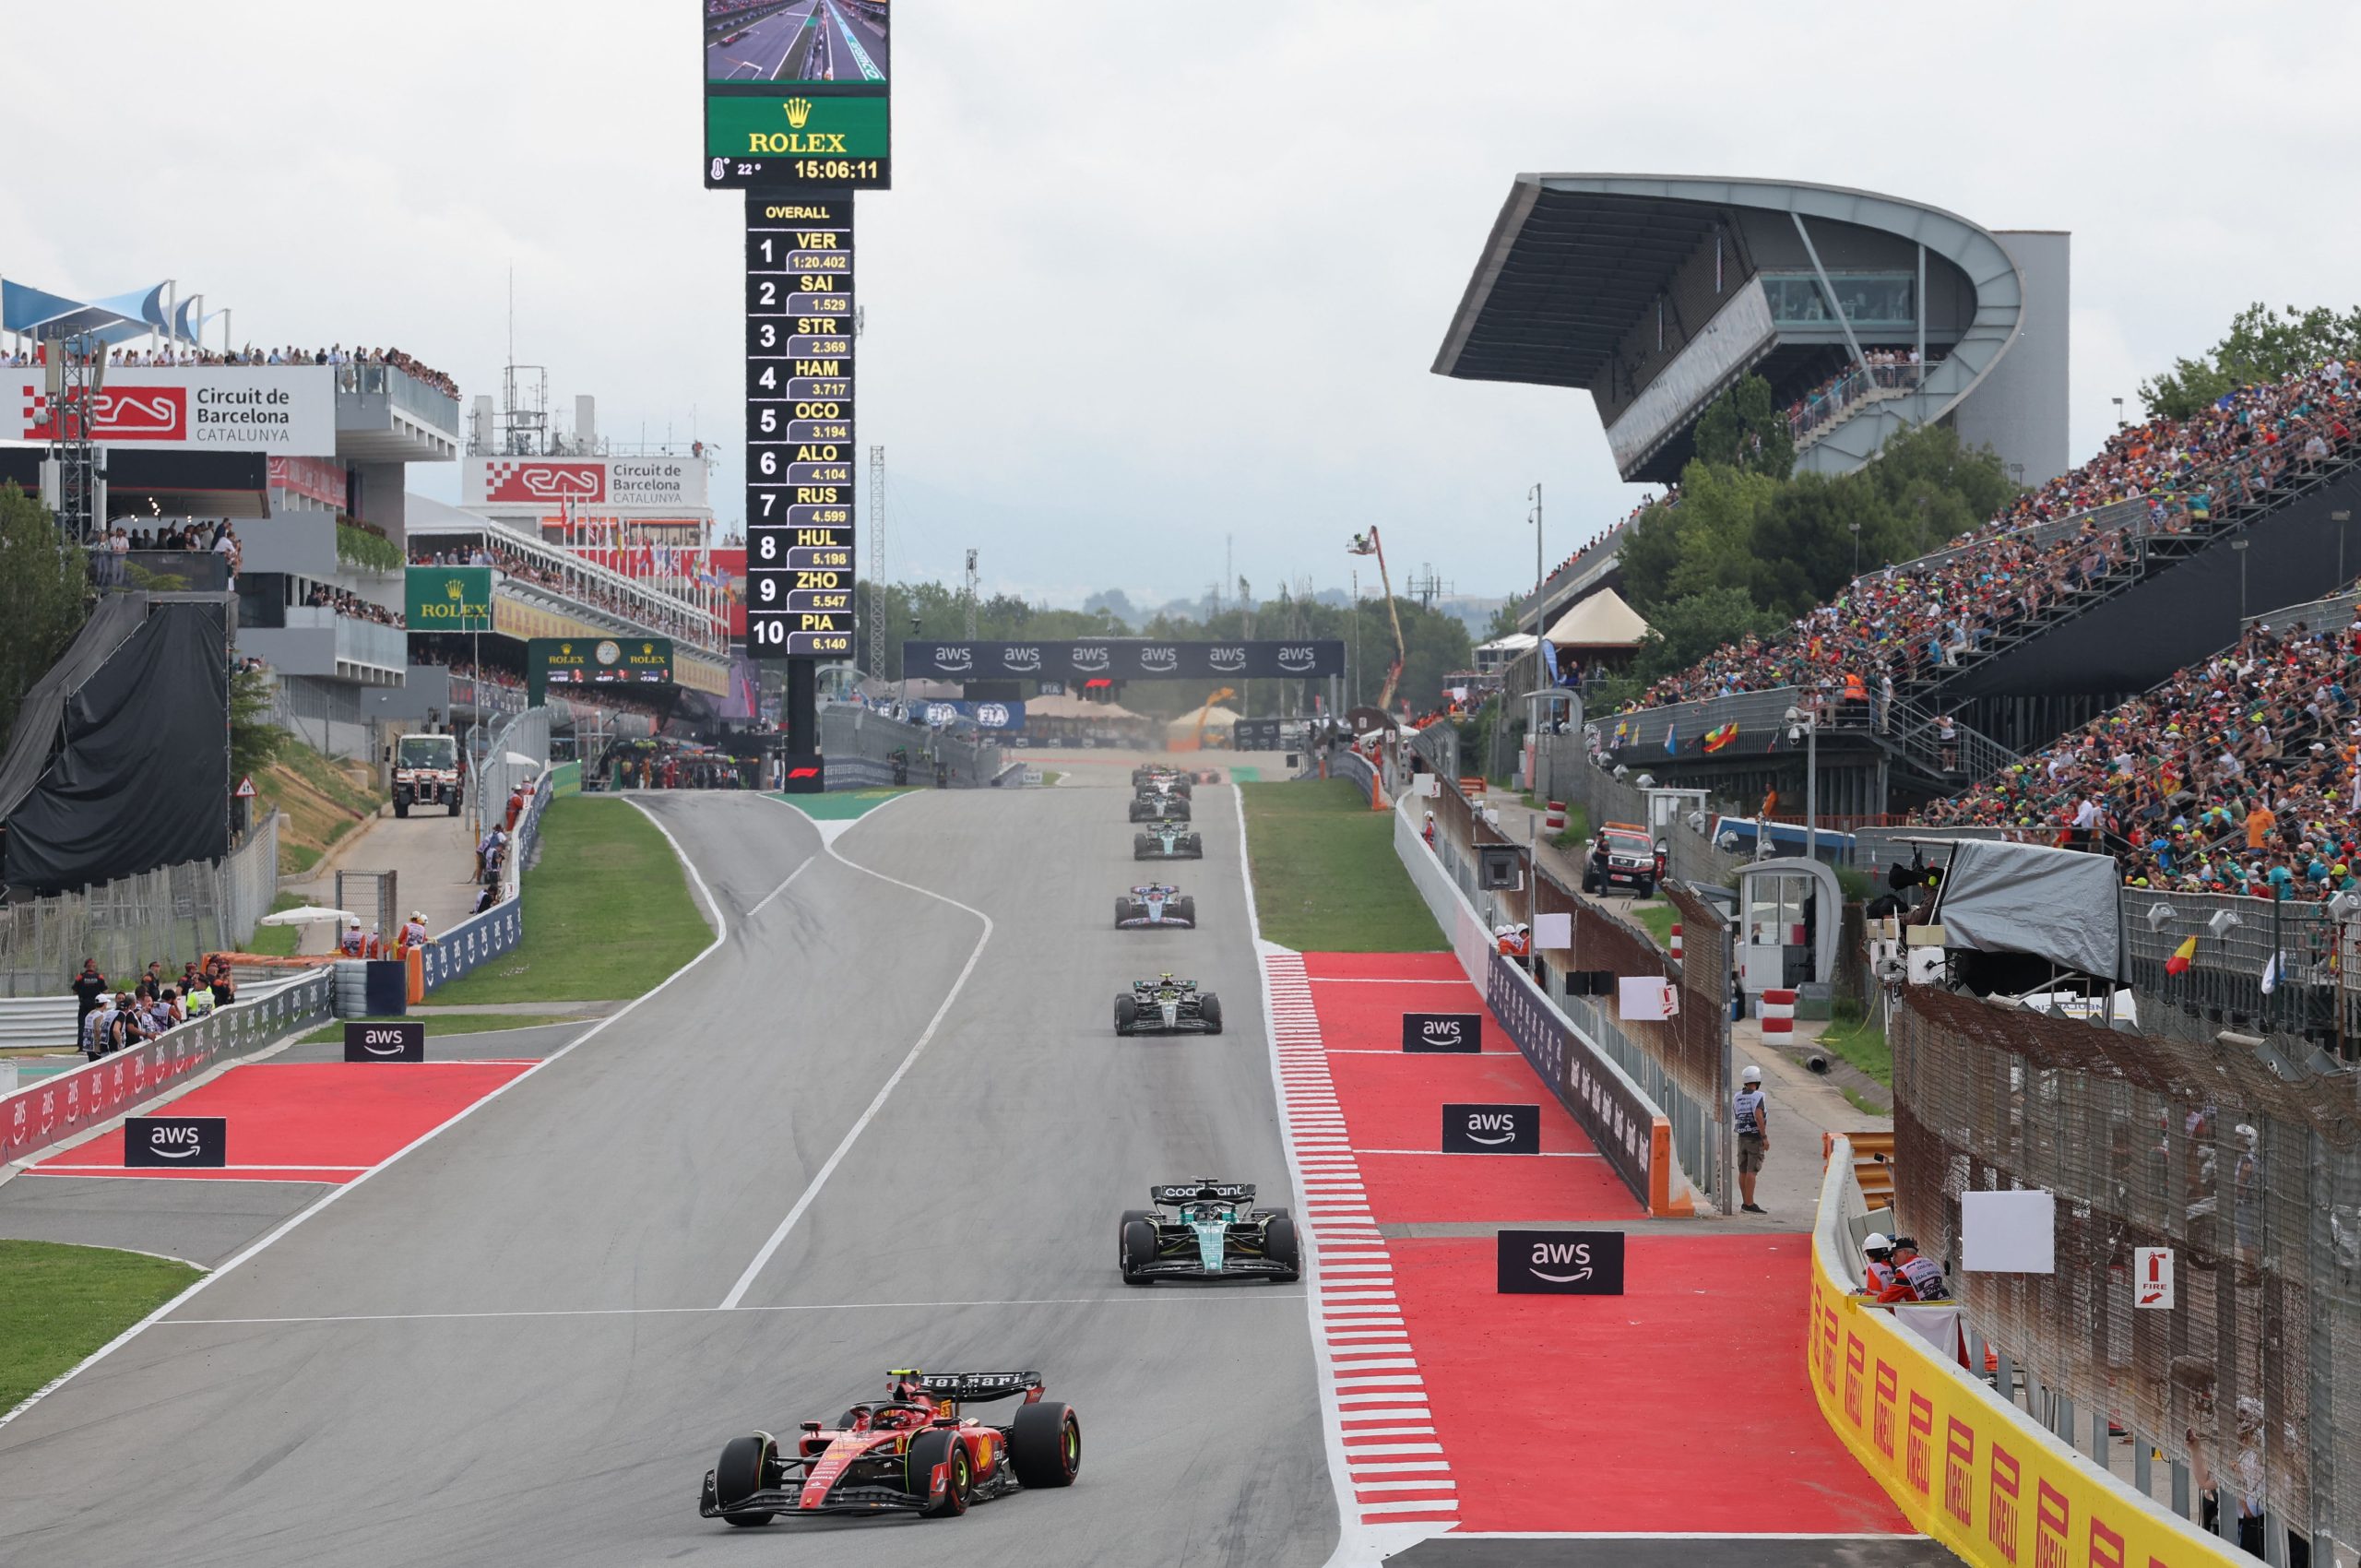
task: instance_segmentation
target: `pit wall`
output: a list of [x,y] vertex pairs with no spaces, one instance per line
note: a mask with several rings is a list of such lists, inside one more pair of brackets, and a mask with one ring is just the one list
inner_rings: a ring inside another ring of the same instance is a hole
[[1952,1360],[1854,1294],[1850,1221],[1867,1211],[1854,1174],[1850,1142],[1833,1138],[1815,1225],[1806,1368],[1815,1398],[1832,1430],[1916,1527],[1978,1568],[2254,1568],[2257,1560],[2161,1508],[2059,1441]]

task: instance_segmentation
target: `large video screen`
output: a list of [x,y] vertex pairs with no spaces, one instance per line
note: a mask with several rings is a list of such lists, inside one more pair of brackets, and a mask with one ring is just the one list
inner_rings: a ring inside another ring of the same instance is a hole
[[887,187],[890,184],[890,0],[697,0],[703,20],[706,186],[769,192]]
[[785,85],[884,84],[888,78],[889,34],[887,0],[702,0],[706,15],[706,73],[708,82],[781,84]]

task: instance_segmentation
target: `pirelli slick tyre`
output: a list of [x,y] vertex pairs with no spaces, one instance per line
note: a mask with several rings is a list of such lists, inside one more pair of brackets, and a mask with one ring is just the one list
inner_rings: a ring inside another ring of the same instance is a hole
[[1047,1400],[1018,1407],[1010,1432],[1009,1455],[1019,1484],[1027,1489],[1071,1486],[1078,1473],[1082,1452],[1078,1420],[1068,1406]]
[[[717,1506],[726,1510],[763,1491],[775,1450],[775,1441],[769,1433],[760,1432],[730,1440],[725,1446],[715,1468],[714,1493]],[[767,1512],[726,1514],[727,1522],[734,1526],[752,1526],[768,1524],[776,1515]]]
[[1122,1212],[1119,1221],[1119,1265],[1127,1265],[1130,1249],[1129,1228],[1135,1222],[1153,1227],[1156,1217],[1153,1211],[1127,1210]]
[[1194,785],[1192,779],[1185,776],[1175,780],[1172,791],[1183,799],[1189,799],[1192,794]]
[[1223,1020],[1221,1005],[1217,995],[1205,993],[1199,997],[1199,1010],[1207,1034],[1219,1034],[1223,1032]]
[[1114,1001],[1114,1025],[1116,1032],[1120,1035],[1128,1034],[1138,1020],[1138,1004],[1136,999],[1129,994],[1119,994]]
[[1187,852],[1191,857],[1202,859],[1204,854],[1202,837],[1196,833],[1192,833],[1186,837]]
[[974,1479],[972,1456],[955,1431],[928,1431],[911,1441],[905,1461],[905,1491],[922,1499],[931,1495],[933,1471],[939,1465],[950,1465],[949,1483],[943,1497],[920,1510],[924,1517],[953,1517],[966,1513]]
[[1135,861],[1148,858],[1151,841],[1145,834],[1134,834],[1133,854]]
[[1133,907],[1130,899],[1120,897],[1115,900],[1115,925],[1120,928],[1125,921],[1133,917]]
[[1128,1211],[1120,1230],[1119,1260],[1123,1281],[1130,1286],[1145,1287],[1152,1283],[1151,1278],[1141,1271],[1144,1265],[1153,1259],[1155,1253],[1155,1232],[1149,1218],[1144,1211]]
[[1196,912],[1192,896],[1185,896],[1173,900],[1170,909],[1171,913],[1192,927],[1196,924]]
[[1286,1267],[1284,1273],[1269,1277],[1276,1283],[1291,1283],[1300,1278],[1299,1243],[1293,1219],[1282,1212],[1271,1218],[1266,1226],[1264,1237],[1266,1258]]

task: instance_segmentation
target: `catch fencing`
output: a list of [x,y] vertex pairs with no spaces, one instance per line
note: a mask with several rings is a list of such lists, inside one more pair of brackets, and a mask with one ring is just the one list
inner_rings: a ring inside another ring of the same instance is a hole
[[[1894,1035],[1898,1223],[1949,1266],[1972,1324],[1995,1350],[2011,1392],[2019,1367],[2036,1416],[2106,1463],[2109,1423],[2128,1433],[2136,1484],[2193,1518],[2192,1456],[2219,1482],[2223,1533],[2235,1533],[2243,1497],[2262,1503],[2275,1545],[2283,1525],[2313,1540],[2319,1563],[2330,1540],[2361,1542],[2361,1131],[2350,1075],[2284,1079],[2247,1050],[2165,1039],[1988,1004],[1931,987],[1909,987],[1899,1001]],[[2056,1194],[2054,1274],[1962,1272],[1961,1194],[2021,1188]],[[2166,1311],[2135,1307],[2135,1248],[2172,1249],[2177,1302]],[[2151,1476],[2147,1455],[2160,1448],[2171,1463],[2169,1477]]]
[[[502,722],[476,759],[469,785],[485,826],[501,818],[511,792],[545,776],[550,770],[551,712],[546,707],[528,708]],[[511,855],[512,867],[520,858]]]
[[96,959],[101,973],[117,978],[136,975],[149,960],[163,962],[176,973],[180,964],[207,953],[241,948],[275,899],[280,820],[275,812],[268,814],[220,861],[186,862],[50,897],[0,905],[0,996],[51,997],[65,993],[85,956]]

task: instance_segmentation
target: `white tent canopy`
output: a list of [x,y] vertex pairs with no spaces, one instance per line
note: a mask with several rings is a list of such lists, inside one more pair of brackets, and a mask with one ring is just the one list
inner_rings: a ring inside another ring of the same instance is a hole
[[1647,634],[1649,625],[1613,588],[1604,588],[1574,604],[1547,631],[1547,639],[1556,647],[1581,648],[1636,648]]
[[1474,651],[1478,654],[1498,653],[1513,658],[1533,649],[1538,640],[1534,634],[1519,632],[1507,635],[1478,645]]
[[1227,733],[1240,716],[1236,710],[1218,705],[1213,705],[1182,714],[1168,725],[1168,734],[1175,736],[1194,733],[1199,728],[1201,718],[1204,731],[1209,733]]

